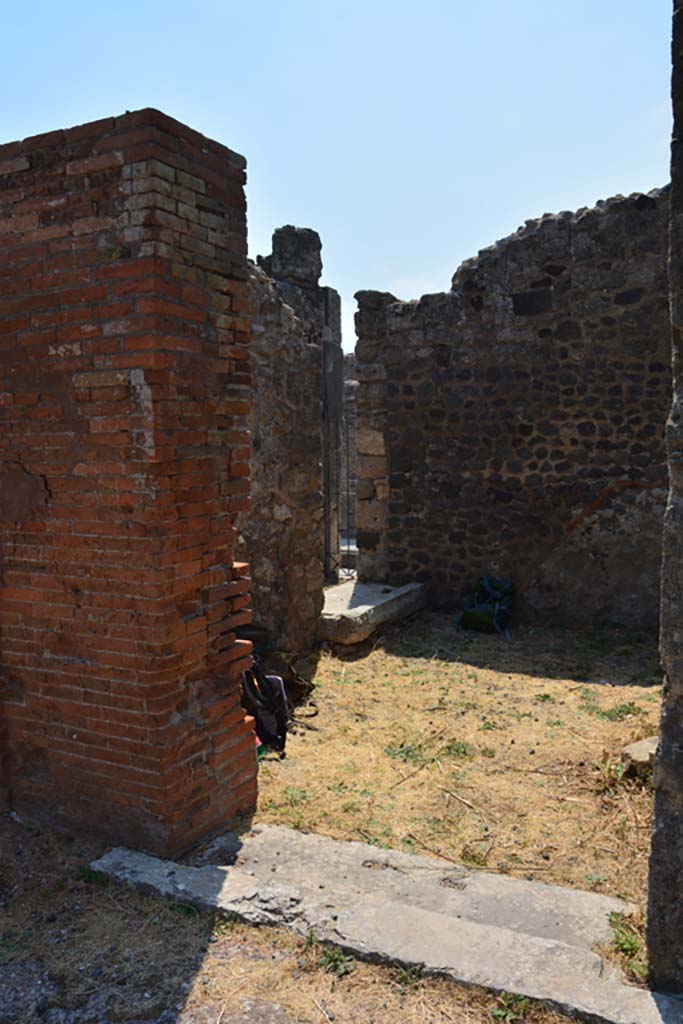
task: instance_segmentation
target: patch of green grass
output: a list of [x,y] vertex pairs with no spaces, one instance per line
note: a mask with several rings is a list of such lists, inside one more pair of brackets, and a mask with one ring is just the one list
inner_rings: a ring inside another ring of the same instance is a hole
[[409,763],[419,764],[429,760],[434,760],[434,757],[426,758],[423,751],[423,744],[419,741],[412,741],[404,739],[399,742],[389,745],[384,748],[384,752],[391,758]]
[[339,978],[342,978],[353,973],[356,969],[356,961],[352,956],[344,954],[341,950],[334,947],[324,948],[317,963],[321,969],[327,973],[332,974]]
[[335,793],[340,794],[348,792],[349,788],[347,784],[343,780],[338,782],[329,784],[327,787],[330,791]]
[[496,723],[486,720],[480,725],[480,730],[485,731],[494,731],[497,727]]
[[0,965],[9,964],[23,953],[28,950],[29,946],[27,941],[21,938],[5,937],[0,940]]
[[229,933],[240,920],[239,915],[232,911],[228,912],[221,912],[214,915],[212,922],[212,934],[219,936]]
[[632,701],[624,702],[608,708],[604,708],[600,706],[592,692],[586,688],[582,688],[580,695],[581,697],[581,709],[586,712],[594,715],[600,719],[615,722],[621,721],[625,719],[642,713],[642,709]]
[[527,1012],[530,1008],[530,1003],[528,998],[503,992],[497,998],[495,1007],[492,1012],[493,1019],[504,1024],[514,1024],[525,1020],[527,1016]]
[[109,886],[111,882],[111,878],[105,873],[91,868],[87,866],[83,866],[79,868],[77,875],[78,880],[101,888],[105,888]]
[[636,978],[642,980],[647,976],[647,968],[644,942],[637,929],[628,921],[624,915],[617,912],[611,912],[609,919],[613,934],[612,945],[625,959],[627,970]]
[[626,764],[606,753],[601,761],[596,766],[598,773],[598,780],[597,785],[598,791],[610,795],[614,795],[616,788],[621,782],[624,776],[626,768]]
[[535,694],[534,700],[539,703],[556,703],[556,699],[550,694],[546,693]]
[[416,964],[406,967],[397,968],[394,974],[394,980],[399,987],[403,990],[414,987],[424,979],[425,969],[423,964]]
[[466,757],[471,755],[471,750],[469,745],[467,742],[460,740],[451,740],[445,744],[442,751],[443,755],[450,757]]
[[599,713],[599,717],[613,722],[620,721],[626,718],[642,713],[641,709],[632,701],[619,704],[607,709],[602,709]]
[[480,748],[480,752],[483,756],[488,758],[492,758],[496,756],[496,752],[493,748],[485,747]]
[[333,674],[332,679],[335,684],[342,685],[365,685],[365,680],[356,676],[347,676],[345,672],[337,672]]
[[196,907],[190,904],[175,902],[168,903],[168,908],[171,913],[187,918],[195,918],[199,916],[199,912]]
[[290,785],[284,788],[284,796],[292,807],[302,805],[308,801],[309,795],[306,789]]

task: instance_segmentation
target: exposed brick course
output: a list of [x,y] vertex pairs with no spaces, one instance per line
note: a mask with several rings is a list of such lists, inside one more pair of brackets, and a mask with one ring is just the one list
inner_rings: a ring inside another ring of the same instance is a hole
[[248,566],[233,563],[234,518],[248,503],[249,316],[243,158],[152,109],[0,146],[0,695],[1,793],[18,812],[45,820],[87,825],[123,842],[170,854],[255,804],[254,734],[239,705],[239,677],[252,648],[234,633],[249,617]]

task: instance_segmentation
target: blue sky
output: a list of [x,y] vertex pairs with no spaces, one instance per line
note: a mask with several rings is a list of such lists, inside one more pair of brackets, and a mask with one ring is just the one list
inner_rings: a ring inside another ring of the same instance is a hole
[[269,252],[272,229],[287,222],[316,228],[323,238],[324,282],[340,289],[344,302],[345,348],[353,347],[353,291],[374,287],[407,298],[449,288],[451,275],[461,261],[544,211],[578,208],[619,192],[650,189],[668,180],[670,0],[390,0],[287,0],[174,2],[56,0],[3,6],[3,58],[0,68],[0,138],[5,141],[146,106],[155,106],[247,156],[250,247],[252,254]]

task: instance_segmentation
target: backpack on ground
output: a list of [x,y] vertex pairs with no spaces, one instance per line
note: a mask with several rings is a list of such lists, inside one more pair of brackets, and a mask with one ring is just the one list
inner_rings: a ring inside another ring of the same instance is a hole
[[483,632],[497,632],[506,635],[509,640],[508,628],[511,618],[514,593],[514,584],[510,581],[502,580],[496,577],[482,576],[478,581],[475,589],[470,596],[460,619],[461,626]]
[[242,704],[246,711],[254,717],[256,735],[263,745],[279,752],[284,756],[286,741],[287,724],[289,715],[283,680],[278,675],[266,675],[256,660],[251,669],[243,672],[242,691]]

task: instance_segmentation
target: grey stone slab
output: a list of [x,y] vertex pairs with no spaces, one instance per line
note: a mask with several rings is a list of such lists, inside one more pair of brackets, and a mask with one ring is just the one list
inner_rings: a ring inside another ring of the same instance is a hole
[[400,620],[420,610],[426,603],[426,591],[423,584],[413,583],[394,588],[382,583],[363,583],[353,580],[326,588],[324,606],[318,629],[320,639],[342,644],[355,644],[367,639],[378,627],[386,623]]
[[648,775],[652,770],[659,741],[659,736],[652,736],[633,743],[624,748],[621,755],[622,761],[626,767],[626,771],[630,774],[644,776]]
[[151,887],[167,897],[232,911],[250,923],[288,926],[303,936],[313,931],[319,940],[335,944],[359,956],[381,962],[424,965],[427,971],[461,982],[533,997],[586,1020],[617,1024],[683,1024],[683,1005],[677,1000],[624,985],[617,971],[606,968],[592,947],[610,939],[609,914],[614,910],[627,913],[633,908],[609,897],[459,868],[428,858],[379,849],[359,843],[347,843],[274,826],[258,826],[250,835],[227,834],[213,842],[192,864],[180,864],[119,848],[94,863],[93,867],[134,885]]
[[610,940],[609,913],[629,913],[633,908],[622,901],[602,895],[516,879],[485,872],[472,871],[431,858],[376,848],[360,842],[343,842],[274,825],[257,826],[247,839],[230,833],[214,841],[195,862],[205,864],[223,864],[233,861],[262,883],[284,882],[309,898],[333,891],[338,902],[380,897],[428,910],[440,911],[454,918],[483,922],[590,950],[594,944]]

